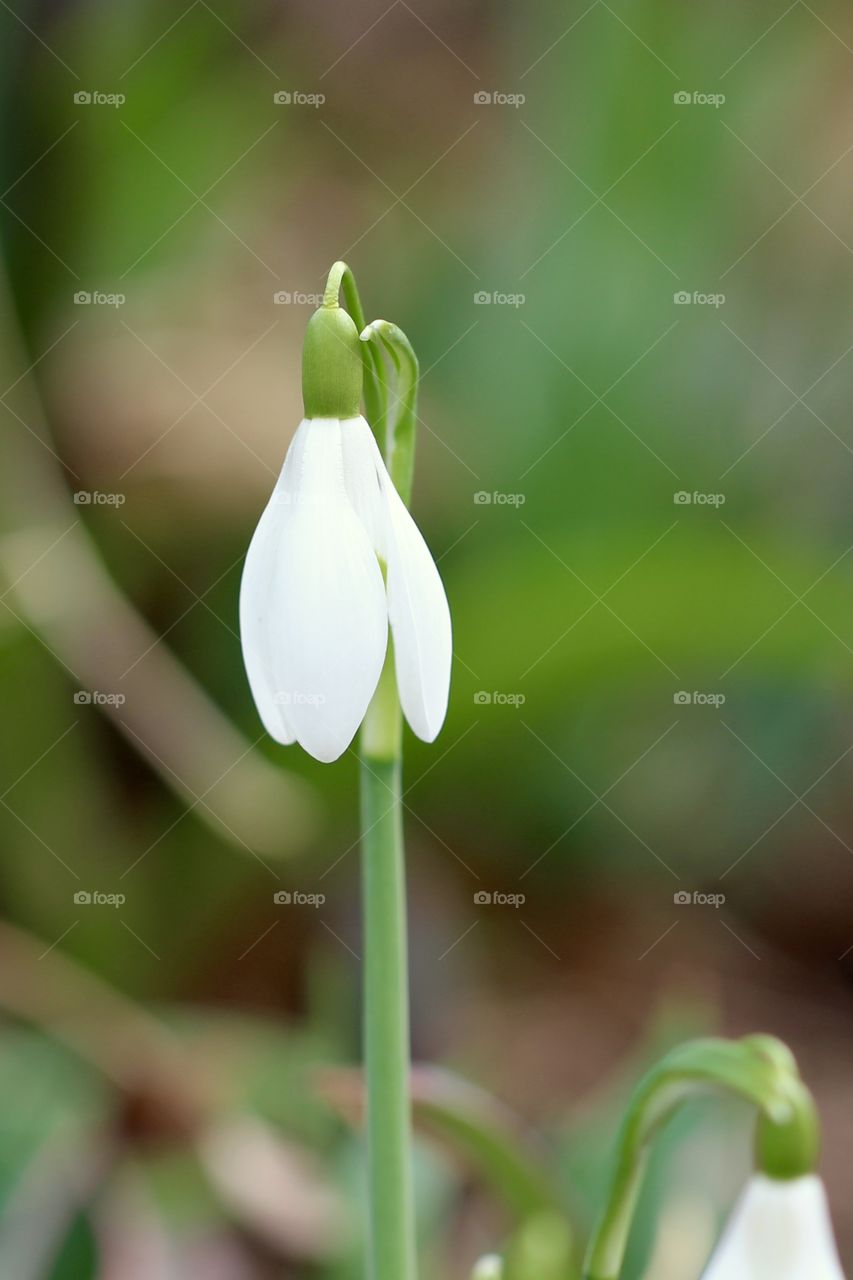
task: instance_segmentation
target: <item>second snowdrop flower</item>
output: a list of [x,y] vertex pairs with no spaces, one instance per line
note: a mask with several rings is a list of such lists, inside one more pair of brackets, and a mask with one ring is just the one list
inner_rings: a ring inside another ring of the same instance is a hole
[[787,1120],[774,1121],[765,1114],[759,1119],[756,1147],[757,1168],[742,1195],[703,1276],[703,1280],[844,1280],[833,1233],[824,1184],[816,1171],[819,1143],[819,1123],[812,1096],[798,1079],[791,1080],[786,1089],[791,1111]]
[[751,1179],[703,1276],[703,1280],[844,1280],[832,1230],[825,1192],[821,1179],[813,1172],[794,1179],[781,1180],[758,1174]]
[[330,293],[308,324],[303,355],[304,418],[294,435],[275,489],[254,533],[246,558],[240,593],[240,628],[245,665],[256,705],[266,730],[280,743],[298,742],[315,758],[329,763],[347,750],[364,717],[385,663],[390,621],[396,677],[403,713],[416,735],[431,742],[440,730],[447,708],[451,659],[451,622],[444,589],[432,556],[393,483],[370,427],[361,415],[362,359],[355,323]]

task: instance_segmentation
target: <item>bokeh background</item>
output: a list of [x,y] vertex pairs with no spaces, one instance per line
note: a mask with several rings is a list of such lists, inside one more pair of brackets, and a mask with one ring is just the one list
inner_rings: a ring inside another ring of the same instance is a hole
[[[853,955],[851,375],[853,23],[841,1],[684,6],[661,0],[584,0],[562,7],[440,0],[68,3],[12,0],[0,8],[4,105],[0,162],[2,442],[2,784],[0,788],[0,1240],[15,1279],[351,1277],[361,1275],[361,1144],[346,1069],[359,1060],[359,949],[356,760],[325,768],[263,736],[241,667],[236,606],[242,556],[300,415],[300,337],[332,260],[351,261],[367,313],[402,325],[424,369],[414,508],[444,575],[454,617],[456,658],[450,716],[435,746],[406,741],[414,1053],[495,1094],[527,1131],[583,1238],[600,1195],[620,1100],[651,1057],[686,1034],[771,1030],[794,1047],[826,1120],[824,1163],[844,1257],[852,1267]],[[687,1113],[658,1152],[626,1276],[695,1277],[749,1165],[748,1116],[720,1105]],[[454,1143],[424,1137],[417,1150],[424,1276],[456,1279],[512,1228],[512,1214]]]

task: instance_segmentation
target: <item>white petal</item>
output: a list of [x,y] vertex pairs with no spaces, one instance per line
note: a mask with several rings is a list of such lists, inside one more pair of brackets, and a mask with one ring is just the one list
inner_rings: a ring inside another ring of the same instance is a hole
[[294,477],[300,473],[306,433],[306,423],[302,422],[290,445],[277,483],[256,528],[246,555],[241,581],[239,606],[241,645],[249,683],[260,718],[270,736],[284,745],[293,743],[297,738],[287,720],[284,701],[276,687],[273,670],[270,630],[270,600],[276,560],[284,526],[291,511],[295,486]]
[[[425,741],[434,741],[444,721],[448,701],[452,652],[452,633],[448,603],[437,568],[423,538],[395,488],[367,423],[362,419],[353,419],[342,424],[347,489],[371,535],[378,553],[386,560],[388,613],[393,633],[396,674],[403,713],[414,732]],[[364,460],[368,450],[372,456],[382,498],[365,470]]]
[[752,1178],[734,1211],[702,1280],[844,1280],[833,1235],[825,1193],[821,1180],[813,1174],[784,1182],[759,1175]]
[[380,486],[379,468],[385,469],[372,431],[363,416],[342,421],[341,439],[346,491],[357,516],[366,530],[376,553],[385,561],[388,536],[388,522],[386,502]]
[[[283,490],[282,510],[272,516],[269,536],[260,526],[263,572],[247,594],[256,614],[247,633],[259,643],[267,709],[271,692],[275,704],[283,708],[286,727],[308,752],[322,761],[333,761],[347,749],[361,722],[378,681],[386,649],[387,633],[383,580],[373,547],[347,496],[344,484],[340,422],[317,418],[301,424],[276,490]],[[254,693],[266,724],[261,700]]]

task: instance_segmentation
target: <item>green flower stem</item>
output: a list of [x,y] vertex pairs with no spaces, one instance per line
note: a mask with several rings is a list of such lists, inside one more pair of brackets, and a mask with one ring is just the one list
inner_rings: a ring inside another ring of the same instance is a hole
[[[385,664],[361,730],[361,795],[364,964],[364,1035],[370,1220],[369,1267],[370,1280],[416,1280],[416,1254],[412,1170],[412,1113],[410,1097],[409,1005],[404,851],[401,792],[402,718],[394,666],[393,646],[390,639]],[[336,307],[341,290],[360,336],[375,332],[383,345],[365,340],[360,344],[364,375],[363,393],[366,416],[385,460],[394,460],[390,473],[404,502],[409,503],[414,459],[414,415],[419,364],[403,333],[382,320],[367,328],[352,271],[340,260],[330,271],[323,307]],[[389,414],[389,387],[382,347],[389,354],[396,376],[395,403]]]
[[806,1152],[816,1152],[816,1123],[810,1097],[798,1078],[793,1060],[785,1047],[768,1037],[752,1037],[738,1042],[710,1039],[693,1041],[668,1054],[640,1082],[631,1099],[618,1140],[616,1165],[606,1206],[591,1240],[584,1266],[584,1280],[618,1280],[651,1144],[657,1133],[681,1104],[701,1091],[715,1090],[734,1093],[759,1109],[759,1150],[766,1151],[767,1171],[773,1176],[793,1176],[774,1171],[795,1166],[803,1173]]
[[368,1178],[370,1209],[370,1280],[414,1280],[416,1271],[411,1159],[411,1108],[409,1096],[409,1012],[404,854],[401,805],[401,717],[393,666],[393,655],[389,652],[380,682],[364,722],[361,744],[361,797],[364,946],[364,1050],[367,1093]]
[[[366,343],[362,348],[361,353],[364,370],[364,382],[363,393],[367,420],[376,432],[383,431],[379,448],[383,448],[384,428],[387,412],[387,386],[384,367],[378,351]],[[346,307],[359,333],[365,328],[365,318],[354,276],[347,263],[339,260],[334,263],[329,273],[323,299],[323,308],[338,307],[340,294],[342,291]]]

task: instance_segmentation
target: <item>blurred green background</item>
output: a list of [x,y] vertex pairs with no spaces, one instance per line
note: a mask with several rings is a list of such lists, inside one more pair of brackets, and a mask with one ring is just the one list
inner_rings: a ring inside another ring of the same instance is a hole
[[[360,1274],[361,1144],[321,1068],[358,1062],[359,947],[355,758],[325,768],[263,736],[242,671],[236,605],[242,557],[300,415],[300,336],[334,258],[352,263],[368,318],[386,316],[407,330],[424,369],[414,510],[444,574],[454,619],[456,657],[450,716],[435,746],[406,742],[414,1052],[489,1089],[523,1117],[583,1236],[600,1192],[619,1098],[651,1054],[693,1030],[772,1031],[792,1043],[825,1115],[825,1164],[843,1253],[853,1266],[851,1135],[853,812],[850,801],[853,548],[850,325],[853,24],[840,2],[685,7],[660,0],[596,0],[560,7],[419,0],[372,4],[124,0],[120,5],[11,1],[0,9],[4,103],[2,138],[2,702],[0,1005],[0,1240],[19,1277],[351,1278]],[[749,1163],[742,1115],[697,1110],[670,1137],[656,1164],[628,1276],[695,1277]],[[417,1152],[425,1276],[455,1279],[511,1229],[512,1218],[451,1146],[425,1140]],[[318,906],[275,894],[323,895]]]

